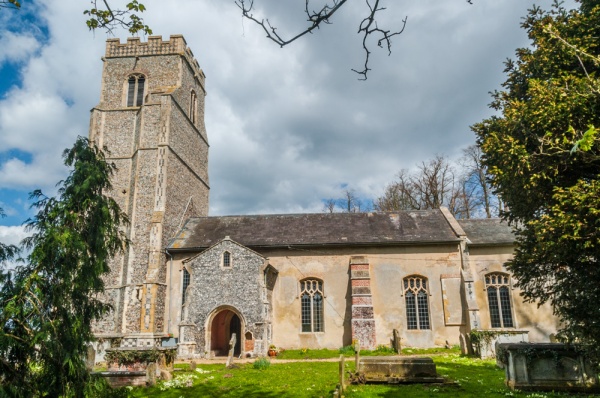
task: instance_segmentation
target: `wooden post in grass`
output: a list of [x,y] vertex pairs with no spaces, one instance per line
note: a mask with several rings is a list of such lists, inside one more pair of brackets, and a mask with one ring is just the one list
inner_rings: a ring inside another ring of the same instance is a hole
[[355,354],[355,372],[358,373],[360,369],[359,370],[360,351],[360,345],[358,341],[356,341],[354,346]]
[[343,394],[345,387],[344,373],[345,371],[345,359],[344,354],[340,355],[339,364],[339,375],[340,393]]

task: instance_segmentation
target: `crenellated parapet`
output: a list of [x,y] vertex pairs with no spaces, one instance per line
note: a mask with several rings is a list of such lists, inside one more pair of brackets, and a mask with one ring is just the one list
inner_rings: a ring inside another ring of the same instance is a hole
[[204,84],[205,75],[194,56],[190,48],[188,47],[183,35],[171,35],[168,41],[163,40],[161,36],[149,36],[147,42],[142,42],[139,37],[128,38],[125,43],[121,43],[119,38],[108,39],[106,45],[105,58],[138,57],[164,55],[180,55],[184,57],[194,71],[197,78]]

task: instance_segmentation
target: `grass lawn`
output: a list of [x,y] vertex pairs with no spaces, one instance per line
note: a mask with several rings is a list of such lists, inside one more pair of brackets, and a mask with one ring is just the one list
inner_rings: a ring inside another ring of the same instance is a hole
[[[193,372],[175,372],[175,379],[190,378],[192,387],[171,388],[161,391],[160,384],[152,388],[137,388],[132,391],[132,397],[330,397],[338,382],[338,362],[306,362],[278,363],[274,359],[269,367],[263,370],[255,369],[252,364],[246,364],[234,369],[226,369],[223,364],[197,366],[208,373]],[[439,374],[456,383],[447,385],[349,385],[344,396],[351,398],[362,397],[506,397],[540,398],[564,397],[568,394],[512,392],[504,386],[504,371],[495,366],[495,361],[470,358],[452,352],[433,356]],[[346,364],[348,370],[354,370],[354,364],[351,362]],[[333,351],[331,355],[339,356],[339,352]]]

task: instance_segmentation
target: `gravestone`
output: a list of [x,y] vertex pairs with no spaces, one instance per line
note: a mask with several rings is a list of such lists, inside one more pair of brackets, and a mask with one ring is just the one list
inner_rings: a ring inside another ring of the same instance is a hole
[[173,378],[171,373],[168,371],[164,369],[161,369],[160,372],[160,378],[165,381],[169,381]]
[[233,358],[236,341],[236,333],[233,333],[231,339],[229,343],[229,349],[228,358],[226,363],[226,367],[228,368],[232,366],[233,362]]
[[86,358],[86,369],[90,371],[92,371],[95,364],[95,361],[96,353],[92,345],[88,345],[87,347]]
[[156,379],[157,367],[156,363],[149,363],[146,369],[146,382],[148,386],[152,386],[156,385]]
[[393,347],[396,352],[396,353],[401,354],[401,338],[397,329],[393,329]]

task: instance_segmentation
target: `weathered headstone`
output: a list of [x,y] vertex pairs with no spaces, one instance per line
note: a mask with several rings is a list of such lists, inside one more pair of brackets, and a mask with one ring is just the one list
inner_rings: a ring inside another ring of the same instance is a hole
[[396,352],[396,353],[401,354],[401,338],[397,329],[393,329],[393,347]]
[[163,380],[167,381],[172,380],[172,374],[168,371],[163,369],[161,370],[160,371],[160,378]]
[[189,370],[191,371],[195,371],[197,365],[195,361],[191,361],[189,364]]
[[86,358],[86,362],[85,360],[87,370],[92,371],[95,364],[95,359],[96,353],[92,345],[88,345],[87,347]]
[[146,382],[148,386],[152,386],[156,385],[156,379],[157,367],[156,363],[149,363],[146,369]]
[[229,343],[230,348],[229,349],[228,358],[226,363],[226,367],[229,368],[233,363],[233,356],[236,343],[236,333],[233,333],[231,339]]

